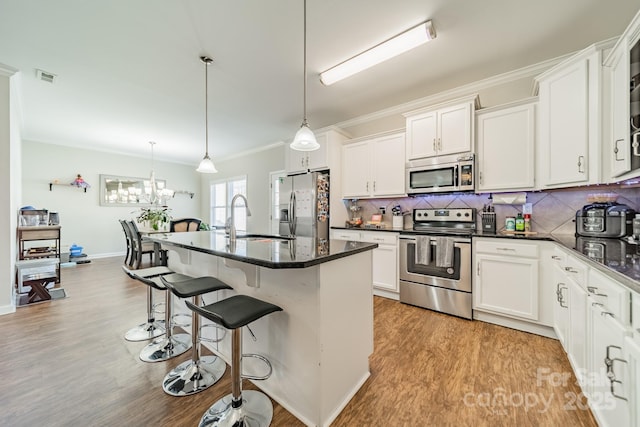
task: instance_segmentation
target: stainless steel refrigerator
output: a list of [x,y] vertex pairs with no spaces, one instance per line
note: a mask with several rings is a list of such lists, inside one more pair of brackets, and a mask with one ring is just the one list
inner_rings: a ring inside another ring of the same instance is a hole
[[279,234],[286,235],[312,237],[324,240],[329,239],[329,193],[330,189],[328,172],[313,172],[281,178],[279,192],[279,205],[280,213]]

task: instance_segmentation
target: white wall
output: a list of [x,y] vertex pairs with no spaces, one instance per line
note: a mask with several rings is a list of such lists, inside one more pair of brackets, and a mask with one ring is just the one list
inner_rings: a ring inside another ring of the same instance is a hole
[[0,63],[0,182],[4,183],[0,194],[0,315],[15,312],[14,287],[16,224],[15,208],[20,192],[19,168],[20,150],[18,127],[18,119],[14,96],[15,84],[11,77],[16,71]]
[[[20,207],[30,205],[36,208],[58,212],[60,217],[62,248],[64,253],[74,243],[83,247],[86,254],[90,257],[106,256],[125,253],[125,239],[118,219],[133,218],[139,213],[137,207],[106,207],[99,204],[99,174],[139,177],[149,177],[151,170],[151,159],[128,156],[120,154],[94,151],[28,141],[22,141],[23,159],[22,179],[23,193]],[[203,195],[199,191],[200,176],[195,170],[196,165],[186,165],[164,162],[156,160],[154,168],[157,179],[166,179],[168,188],[195,192],[194,198],[190,199],[188,195],[178,194],[168,202],[173,217],[203,217],[200,208],[200,200]],[[81,189],[70,186],[53,186],[53,190],[49,192],[49,182],[57,178],[60,183],[70,183],[78,173],[92,186],[85,194]]]
[[[269,173],[275,171],[284,170],[285,157],[284,144],[270,147],[264,150],[246,153],[233,158],[219,160],[213,159],[219,173],[208,175],[204,174],[202,179],[201,192],[203,194],[201,212],[209,212],[210,201],[209,192],[210,184],[220,180],[247,175],[247,197],[252,215],[248,218],[247,231],[254,233],[270,233],[270,191]],[[208,220],[208,213],[206,219]]]

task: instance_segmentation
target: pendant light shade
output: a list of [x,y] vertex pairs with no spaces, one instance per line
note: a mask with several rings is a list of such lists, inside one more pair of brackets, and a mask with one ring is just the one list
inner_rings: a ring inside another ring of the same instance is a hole
[[196,170],[201,173],[216,173],[218,172],[214,164],[209,155],[208,150],[208,81],[208,66],[214,61],[210,58],[205,56],[201,56],[200,59],[204,64],[205,68],[205,154],[198,167]]
[[301,127],[297,132],[292,143],[290,145],[290,149],[301,151],[313,151],[319,149],[320,147],[313,133],[309,127],[307,122],[306,111],[307,74],[306,67],[306,0],[304,0],[304,19],[303,30],[304,34],[303,51],[303,79],[304,83],[303,88],[303,119]]

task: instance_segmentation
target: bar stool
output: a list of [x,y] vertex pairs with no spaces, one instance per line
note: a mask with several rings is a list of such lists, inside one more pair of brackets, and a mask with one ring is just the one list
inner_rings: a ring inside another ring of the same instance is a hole
[[199,427],[212,426],[219,427],[248,426],[265,427],[270,424],[273,416],[273,407],[269,398],[261,392],[252,390],[242,392],[242,327],[268,314],[278,311],[283,311],[281,307],[268,303],[246,295],[235,295],[226,299],[201,307],[196,306],[187,301],[186,304],[190,309],[217,324],[232,330],[232,345],[231,368],[232,393],[227,395],[215,402],[201,418]]
[[[175,396],[185,396],[197,393],[213,385],[223,376],[226,369],[226,364],[222,359],[216,356],[201,356],[201,346],[200,317],[196,312],[191,320],[191,336],[192,354],[191,359],[182,363],[169,372],[163,380],[163,388],[166,393]],[[160,278],[163,285],[178,297],[183,298],[192,297],[192,303],[198,307],[202,305],[202,295],[211,292],[234,288],[214,277],[206,276],[175,282],[164,277]]]
[[[173,331],[174,324],[172,312],[172,292],[166,292],[165,301],[165,336],[157,338],[141,350],[139,357],[142,361],[149,362],[154,362],[165,361],[177,356],[185,352],[191,348],[191,339],[188,333],[174,334]],[[174,273],[170,275],[162,276],[165,280],[169,280],[173,283],[193,279],[192,277],[178,273]],[[160,286],[164,286],[158,276],[150,279],[142,279],[143,282],[149,284],[154,283]]]
[[131,278],[142,282],[147,285],[147,321],[131,329],[125,333],[125,339],[129,341],[143,341],[155,338],[165,333],[165,326],[164,321],[156,321],[155,316],[155,306],[153,300],[153,289],[164,291],[167,289],[164,286],[151,279],[164,275],[172,274],[174,272],[166,267],[155,267],[140,269],[135,271],[130,269],[124,264],[122,267],[125,273]]

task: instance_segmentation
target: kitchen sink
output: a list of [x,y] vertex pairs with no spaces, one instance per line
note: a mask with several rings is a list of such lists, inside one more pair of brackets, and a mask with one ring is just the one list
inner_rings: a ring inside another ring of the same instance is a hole
[[289,236],[274,235],[258,234],[245,234],[241,235],[236,235],[236,239],[239,240],[239,239],[255,241],[269,242],[274,241],[288,241],[295,240],[295,237]]

